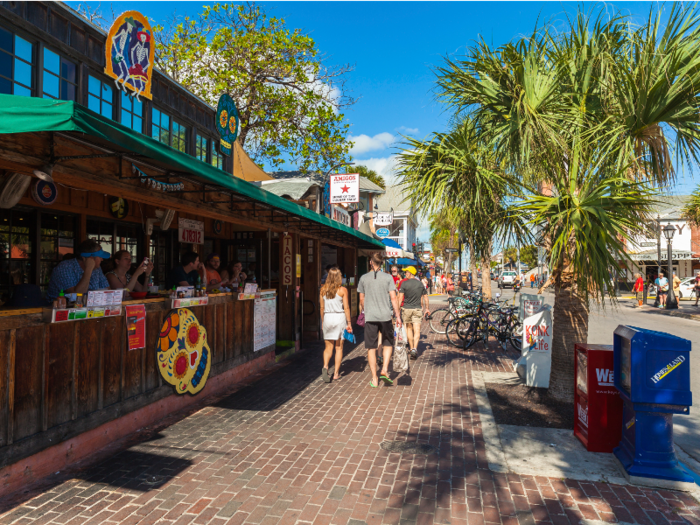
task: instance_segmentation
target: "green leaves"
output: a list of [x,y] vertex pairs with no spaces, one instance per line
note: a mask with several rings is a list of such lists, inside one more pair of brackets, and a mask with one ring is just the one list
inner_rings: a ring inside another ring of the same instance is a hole
[[229,93],[236,102],[241,120],[241,131],[238,139],[255,161],[276,168],[287,162],[297,165],[302,171],[323,169],[348,159],[350,145],[348,138],[349,127],[341,111],[356,101],[344,93],[345,76],[353,69],[348,65],[332,68],[325,65],[313,39],[296,29],[288,30],[283,19],[268,17],[261,8],[253,4],[217,4],[205,7],[198,19],[175,19],[165,28],[157,27],[156,61],[158,66],[194,93],[215,107],[221,93]]

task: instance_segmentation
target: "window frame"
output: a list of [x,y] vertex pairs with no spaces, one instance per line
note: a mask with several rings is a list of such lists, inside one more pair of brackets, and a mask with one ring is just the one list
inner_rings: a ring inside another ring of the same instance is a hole
[[[209,147],[212,140],[207,136],[196,132],[195,139],[195,158],[206,163],[210,163]],[[203,158],[200,156],[203,152]]]
[[[176,150],[185,153],[189,154],[188,149],[188,142],[190,134],[190,128],[184,124],[180,121],[171,116],[171,147]],[[177,135],[175,132],[175,125],[184,130],[184,138],[181,139],[179,135],[179,128]],[[175,145],[176,141],[179,145],[181,142],[184,148],[185,149],[181,149]]]
[[[105,84],[110,90],[112,98],[111,103],[102,98],[102,91],[100,88],[100,96],[98,100],[100,101],[100,109],[102,109],[103,101],[111,106],[111,114],[108,118],[115,121],[115,113],[118,108],[115,99],[115,90],[109,81],[104,80],[102,76],[96,74],[91,70],[89,70],[86,75],[87,79],[86,94],[86,102],[85,106],[90,110],[90,97],[98,98],[90,92],[90,79],[93,78],[99,82],[101,88]],[[97,111],[102,116],[106,116],[101,111]]]
[[[144,107],[145,103],[142,101],[137,101],[135,97],[128,94],[120,90],[121,94],[119,98],[120,103],[119,106],[119,117],[118,122],[132,130],[143,134],[146,120],[144,116],[146,112]],[[134,129],[134,122],[135,118],[139,118],[141,121],[140,129]],[[127,124],[123,120],[124,112],[131,116],[130,117],[131,122]],[[135,114],[134,109],[136,103],[140,104],[141,110],[141,114]],[[130,103],[129,108],[123,103],[127,99]]]
[[[10,34],[12,38],[12,45],[13,49],[11,53],[1,48],[0,53],[6,54],[11,57],[11,78],[1,74],[0,77],[9,81],[12,87],[12,95],[21,96],[28,96],[23,94],[18,94],[14,91],[16,85],[29,90],[29,96],[32,97],[36,96],[37,90],[37,71],[39,67],[39,62],[38,58],[40,46],[37,41],[26,37],[23,32],[19,32],[14,28],[9,28],[0,24],[0,29]],[[16,68],[18,60],[29,65],[30,71],[30,87],[16,80]],[[17,55],[16,42],[17,37],[32,45],[31,56],[31,62],[27,62],[27,60]]]
[[220,148],[220,141],[211,140],[211,153],[210,164],[216,168],[223,171],[225,168],[225,156],[221,153]]
[[[61,52],[55,51],[51,46],[42,45],[41,48],[41,98],[56,100],[61,100],[77,102],[80,100],[80,92],[79,88],[80,82],[80,64],[76,61],[70,59]],[[58,78],[58,97],[55,97],[45,91],[46,84],[45,80],[47,74]],[[46,68],[46,64],[45,55],[47,51],[56,55],[59,59],[59,72],[56,73]],[[63,76],[63,60],[73,65],[75,70],[75,81],[71,81]],[[73,85],[75,95],[73,99],[63,98],[62,93],[63,82]]]
[[[165,111],[154,105],[151,109],[151,138],[169,146],[172,147],[172,137],[173,139],[172,126],[173,117],[169,112]],[[167,139],[167,143],[153,136],[154,127],[161,131],[161,132],[167,129],[161,125],[163,115],[166,115],[168,118],[167,133],[168,135]],[[154,117],[154,112],[159,112],[160,117],[158,120],[158,124],[156,125]]]

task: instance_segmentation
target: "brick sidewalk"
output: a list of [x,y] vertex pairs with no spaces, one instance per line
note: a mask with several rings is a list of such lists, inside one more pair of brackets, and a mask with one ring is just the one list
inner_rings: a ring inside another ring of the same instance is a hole
[[[424,333],[419,360],[412,362],[411,375],[398,378],[394,387],[371,388],[362,344],[344,359],[341,381],[328,385],[320,380],[320,352],[312,349],[293,358],[290,363],[228,397],[181,420],[91,468],[71,473],[71,478],[58,482],[0,517],[0,523],[122,524],[185,523],[228,525],[251,523],[264,525],[301,523],[362,525],[393,524],[576,524],[581,519],[647,524],[700,523],[699,503],[682,493],[529,476],[496,474],[488,470],[474,391],[471,387],[471,370],[504,371],[506,360],[491,352],[476,350],[468,354],[445,345],[442,337]],[[388,453],[378,446],[384,440],[416,441],[434,446],[437,452],[428,456]]]

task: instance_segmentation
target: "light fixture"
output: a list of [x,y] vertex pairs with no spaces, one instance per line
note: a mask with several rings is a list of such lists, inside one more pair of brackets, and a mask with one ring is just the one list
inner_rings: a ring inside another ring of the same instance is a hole
[[375,201],[374,208],[376,210],[378,209],[378,205]]
[[53,164],[46,164],[39,169],[33,170],[33,174],[38,178],[44,181],[52,183],[54,182],[52,177],[53,169]]
[[662,230],[669,244],[672,240],[676,230],[676,228],[669,223],[662,229]]

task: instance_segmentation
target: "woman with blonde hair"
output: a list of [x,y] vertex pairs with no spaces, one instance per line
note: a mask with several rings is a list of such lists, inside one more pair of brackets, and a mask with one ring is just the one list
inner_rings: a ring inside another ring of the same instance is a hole
[[324,336],[325,346],[323,357],[323,363],[322,375],[325,382],[330,384],[331,380],[328,369],[333,350],[335,346],[335,365],[333,379],[339,381],[339,371],[343,356],[343,330],[352,333],[351,321],[347,289],[342,286],[342,275],[338,267],[333,267],[329,271],[325,282],[320,291],[320,306],[322,327]]

